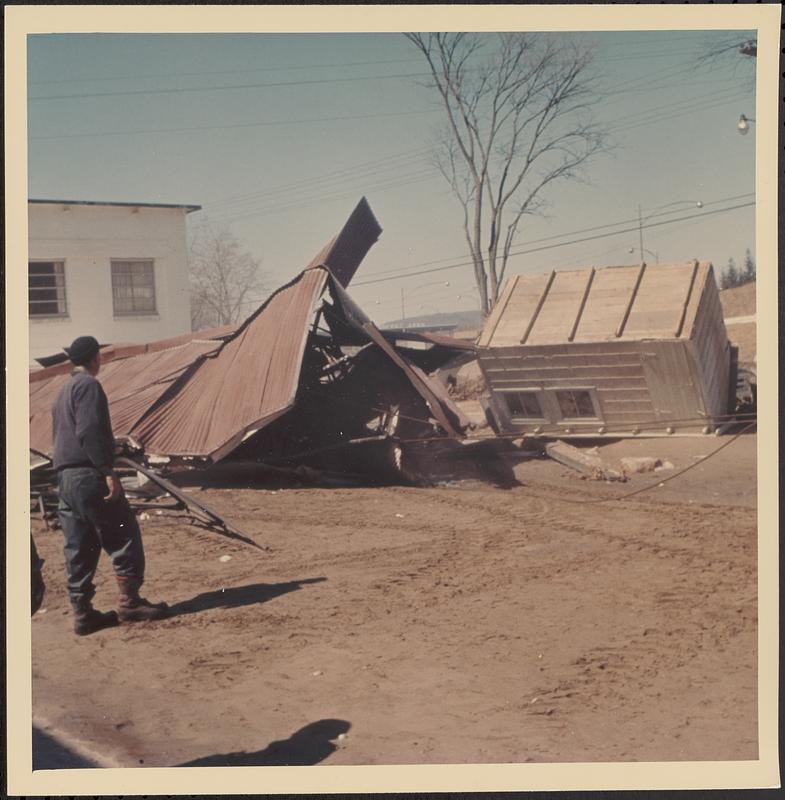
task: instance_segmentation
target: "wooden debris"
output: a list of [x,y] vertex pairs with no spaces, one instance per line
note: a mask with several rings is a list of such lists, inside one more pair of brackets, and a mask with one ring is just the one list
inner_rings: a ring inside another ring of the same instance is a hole
[[618,471],[609,468],[598,455],[588,454],[560,440],[546,445],[545,450],[548,457],[594,480],[613,481],[625,481],[626,477]]

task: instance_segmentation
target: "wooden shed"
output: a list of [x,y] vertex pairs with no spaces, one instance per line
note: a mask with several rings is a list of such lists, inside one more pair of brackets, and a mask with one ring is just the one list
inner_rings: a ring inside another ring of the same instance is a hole
[[501,433],[560,436],[708,434],[715,431],[729,411],[734,365],[711,263],[692,262],[675,264],[607,267],[514,276],[508,280],[478,339],[478,360],[490,394],[485,398],[486,412]]

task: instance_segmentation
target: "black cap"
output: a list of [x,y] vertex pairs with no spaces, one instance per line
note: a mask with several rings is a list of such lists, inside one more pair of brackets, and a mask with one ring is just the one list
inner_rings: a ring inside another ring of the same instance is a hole
[[82,336],[77,338],[72,342],[71,346],[64,349],[72,363],[76,365],[84,365],[91,361],[94,356],[99,352],[100,347],[98,342],[93,336]]

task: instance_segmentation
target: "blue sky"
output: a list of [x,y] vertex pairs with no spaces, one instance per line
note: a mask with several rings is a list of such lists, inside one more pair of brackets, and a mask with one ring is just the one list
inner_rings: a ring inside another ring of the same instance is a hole
[[[427,152],[440,115],[431,93],[421,85],[425,63],[399,34],[58,34],[29,36],[29,195],[37,198],[196,203],[214,223],[227,224],[263,264],[271,290],[300,270],[339,228],[359,198],[365,194],[385,231],[358,274],[351,293],[378,323],[400,317],[400,295],[404,290],[408,316],[473,307],[476,303],[468,266],[401,277],[466,259],[459,207],[442,177],[431,167]],[[708,68],[696,69],[695,57],[728,40],[730,33],[689,30],[572,34],[595,47],[595,67],[607,92],[595,113],[609,128],[615,148],[589,165],[584,182],[557,184],[548,190],[548,216],[530,220],[519,236],[518,251],[581,237],[573,231],[635,218],[639,202],[646,214],[668,203],[673,216],[698,213],[693,202],[702,200],[705,212],[751,202],[754,190],[755,141],[735,131],[740,113],[754,118],[754,61],[733,53]],[[644,246],[665,261],[698,257],[723,267],[730,255],[740,261],[747,246],[754,252],[755,208],[749,207],[645,230]],[[518,255],[510,261],[510,273],[636,262],[637,232]]]

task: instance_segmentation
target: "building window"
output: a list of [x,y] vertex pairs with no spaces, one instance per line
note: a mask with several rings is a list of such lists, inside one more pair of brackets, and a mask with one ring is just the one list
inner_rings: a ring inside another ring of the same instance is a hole
[[587,390],[559,390],[555,392],[561,413],[564,418],[580,418],[584,417],[595,418],[597,415],[595,411],[590,392]]
[[542,409],[537,395],[533,392],[505,392],[504,395],[510,415],[514,417],[519,417],[539,419],[543,418]]
[[28,277],[29,317],[38,317],[67,316],[65,288],[64,261],[29,261]]
[[113,260],[111,263],[113,303],[114,315],[156,314],[156,305],[154,275],[154,266],[152,260]]

